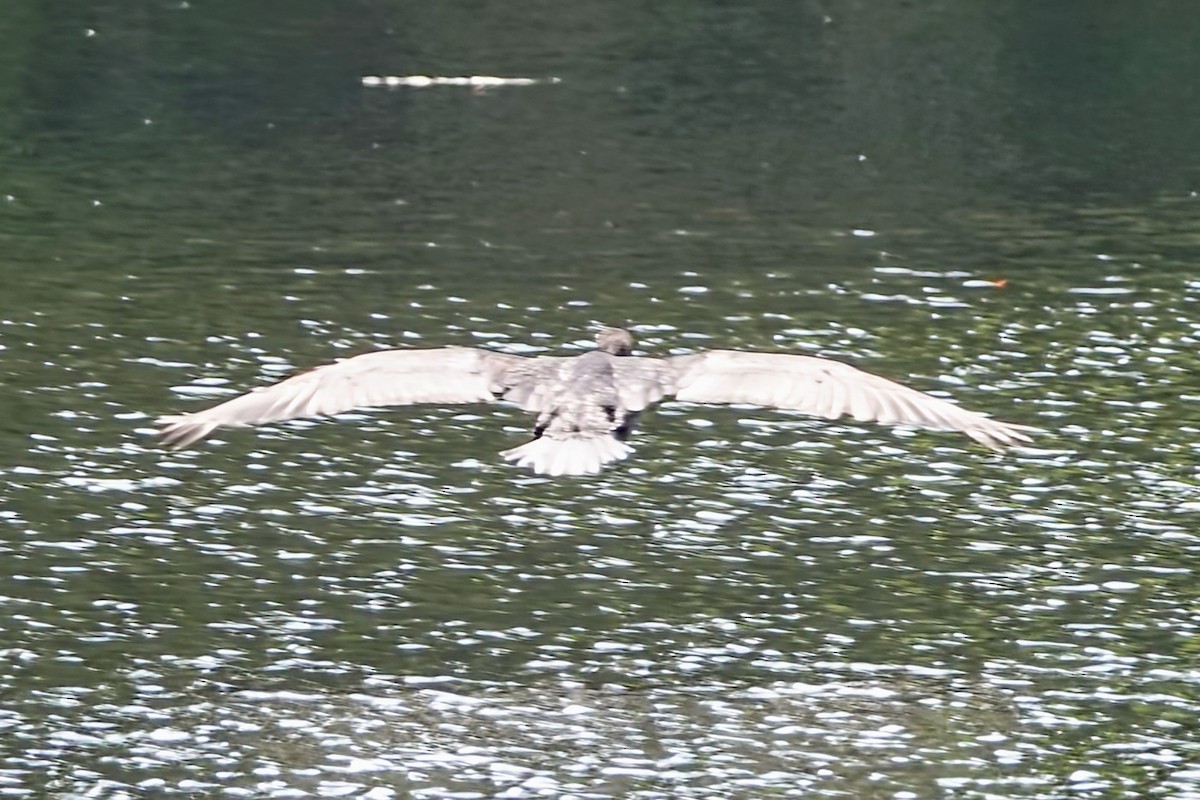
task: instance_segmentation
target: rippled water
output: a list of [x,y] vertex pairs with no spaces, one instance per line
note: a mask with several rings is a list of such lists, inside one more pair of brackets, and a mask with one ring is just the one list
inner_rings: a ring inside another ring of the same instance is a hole
[[[152,445],[150,414],[199,406],[231,388],[249,385],[383,335],[319,320],[279,333],[273,320],[189,342],[165,322],[90,318],[50,306],[4,323],[5,356],[23,403],[7,433],[3,597],[8,610],[2,779],[15,795],[38,785],[67,796],[136,797],[150,792],[239,796],[845,796],[1132,796],[1152,785],[1181,797],[1200,791],[1192,747],[1195,726],[1193,466],[1185,412],[1196,329],[1186,313],[1200,286],[1183,275],[1141,280],[1135,267],[1108,262],[1093,280],[1022,279],[1019,286],[976,288],[965,273],[886,266],[803,292],[760,274],[735,299],[717,300],[716,278],[690,271],[630,290],[647,350],[677,352],[712,343],[820,352],[852,359],[1004,418],[1045,428],[1036,445],[998,459],[957,437],[820,421],[778,412],[667,404],[645,421],[634,459],[592,480],[542,480],[503,464],[494,453],[524,436],[528,421],[510,408],[415,408],[226,433],[198,450],[168,455]],[[530,342],[551,352],[587,334],[586,321],[611,311],[548,301],[537,310],[479,297],[448,298],[433,284],[411,295],[432,323],[396,336],[397,342],[468,342],[523,352]],[[370,281],[370,276],[321,271],[303,279],[332,288]],[[373,325],[405,331],[418,325],[380,310]],[[52,355],[39,352],[46,330],[72,343]],[[792,296],[828,315],[780,311]]]
[[[1005,54],[1042,52],[991,39],[1007,17],[955,17],[970,57],[959,62],[891,10],[866,22],[839,6],[804,29],[806,61],[792,63],[768,8],[679,10],[672,52],[654,16],[557,20],[579,52],[558,58],[510,18],[463,19],[440,7],[410,21],[323,16],[298,3],[294,20],[235,25],[212,53],[194,54],[192,18],[221,27],[217,11],[181,6],[175,18],[65,19],[55,34],[110,67],[66,92],[39,93],[10,128],[0,206],[0,364],[7,400],[0,430],[0,793],[7,797],[430,797],[1199,798],[1197,638],[1197,305],[1195,197],[1171,184],[1147,188],[1153,164],[1112,164],[1130,132],[1100,125],[1079,142],[1066,118],[1038,150],[995,123],[1013,113],[1030,126],[1053,89],[1005,107]],[[526,438],[531,421],[511,407],[412,407],[225,432],[190,452],[160,451],[151,421],[337,357],[385,346],[475,345],[519,353],[576,352],[598,322],[633,325],[647,354],[733,346],[834,356],[1042,433],[1033,445],[998,458],[958,436],[818,420],[776,411],[666,403],[644,418],[631,459],[595,478],[548,480],[511,467],[496,454]],[[562,83],[481,94],[453,87],[373,92],[358,79],[417,67],[388,60],[407,52],[429,74],[455,74],[421,35],[466,54],[478,73],[562,77]],[[949,63],[974,65],[940,90]],[[145,48],[172,41],[191,61]]]

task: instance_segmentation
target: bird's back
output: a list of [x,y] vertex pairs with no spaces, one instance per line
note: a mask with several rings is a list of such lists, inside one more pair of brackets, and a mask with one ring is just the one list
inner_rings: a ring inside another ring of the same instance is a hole
[[518,376],[504,398],[538,413],[534,441],[503,453],[504,457],[545,474],[591,474],[599,471],[604,464],[626,457],[631,449],[621,440],[628,429],[628,411],[622,406],[618,390],[615,365],[620,357],[599,350],[571,358],[540,359],[524,374]]

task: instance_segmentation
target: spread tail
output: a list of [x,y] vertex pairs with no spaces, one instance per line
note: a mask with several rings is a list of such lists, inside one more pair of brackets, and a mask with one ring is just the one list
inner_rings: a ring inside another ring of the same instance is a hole
[[553,438],[547,434],[518,447],[500,452],[501,456],[521,467],[530,467],[535,473],[553,476],[566,475],[586,475],[599,473],[606,464],[626,458],[633,450],[628,445],[606,433],[597,435],[576,435],[563,438]]

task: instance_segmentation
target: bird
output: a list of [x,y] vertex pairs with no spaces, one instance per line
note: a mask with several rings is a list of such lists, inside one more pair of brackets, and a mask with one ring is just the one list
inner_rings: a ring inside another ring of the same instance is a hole
[[503,459],[546,476],[590,476],[633,453],[627,442],[642,411],[664,398],[696,404],[740,404],[795,410],[830,420],[850,415],[854,420],[958,431],[996,452],[1031,441],[1035,427],[1002,422],[834,359],[799,354],[723,349],[660,357],[634,356],[635,336],[624,328],[602,327],[596,336],[596,349],[574,356],[524,356],[465,346],[383,349],[336,361],[253,390],[203,411],[159,417],[161,443],[175,450],[191,446],[222,427],[246,426],[297,418],[327,416],[362,407],[509,402],[536,416],[532,440],[499,453]]

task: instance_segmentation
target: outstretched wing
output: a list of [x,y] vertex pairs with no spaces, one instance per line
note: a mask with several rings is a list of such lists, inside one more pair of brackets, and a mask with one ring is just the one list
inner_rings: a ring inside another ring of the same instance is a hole
[[642,357],[617,357],[612,360],[615,387],[622,407],[627,411],[640,412],[675,391],[676,370],[670,358],[665,359]]
[[195,413],[160,417],[162,443],[177,448],[188,447],[221,426],[243,426],[302,417],[329,415],[360,407],[403,405],[422,403],[454,404],[492,401],[507,390],[505,376],[509,370],[534,359],[463,347],[449,347],[433,349],[395,349],[368,353],[313,369],[271,385],[262,387],[211,408]]
[[994,450],[1033,440],[1024,432],[1037,429],[993,420],[950,403],[838,361],[808,356],[725,350],[717,350],[663,359],[669,366],[665,378],[674,384],[667,389],[677,400],[701,403],[741,403],[795,410],[831,419],[848,415],[858,420],[956,430]]

